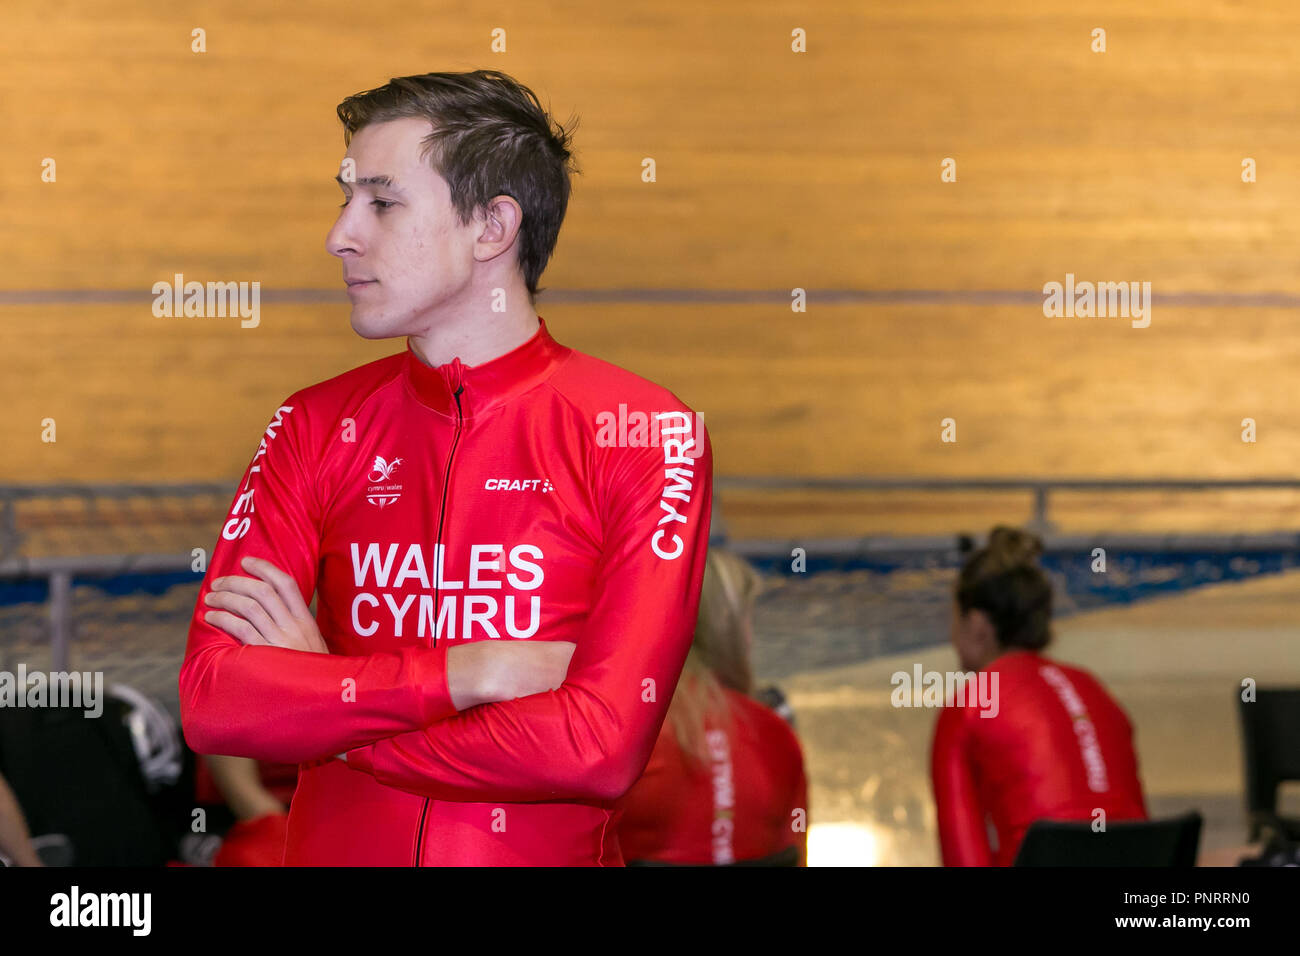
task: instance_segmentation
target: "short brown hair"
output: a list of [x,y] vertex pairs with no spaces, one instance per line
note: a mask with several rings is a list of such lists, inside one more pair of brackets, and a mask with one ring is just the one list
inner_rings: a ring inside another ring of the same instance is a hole
[[1050,580],[1037,562],[1043,551],[1041,539],[1027,532],[1006,526],[997,526],[991,531],[987,545],[973,554],[962,567],[957,583],[955,596],[963,616],[974,608],[983,611],[993,624],[999,644],[1004,647],[1041,650],[1051,641],[1050,624],[1052,609],[1052,592]]
[[428,118],[435,128],[423,142],[422,156],[449,185],[451,201],[463,226],[496,195],[508,195],[518,202],[524,214],[518,237],[518,260],[530,297],[540,292],[537,283],[555,248],[571,189],[570,172],[578,172],[570,147],[576,117],[567,129],[551,119],[532,90],[497,70],[479,70],[461,73],[437,72],[391,79],[386,85],[348,97],[336,107],[347,145],[356,132],[367,125],[407,117]]

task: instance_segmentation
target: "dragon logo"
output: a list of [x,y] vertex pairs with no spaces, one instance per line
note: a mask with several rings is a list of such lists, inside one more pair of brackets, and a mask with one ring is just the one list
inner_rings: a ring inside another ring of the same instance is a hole
[[395,458],[390,462],[380,455],[376,455],[371,469],[367,476],[367,500],[381,509],[397,500],[401,494],[402,484],[389,481],[395,469],[403,462],[403,458]]
[[404,460],[400,458],[395,458],[391,463],[387,462],[382,456],[376,455],[373,467],[366,479],[372,482],[379,482],[388,480],[396,467]]

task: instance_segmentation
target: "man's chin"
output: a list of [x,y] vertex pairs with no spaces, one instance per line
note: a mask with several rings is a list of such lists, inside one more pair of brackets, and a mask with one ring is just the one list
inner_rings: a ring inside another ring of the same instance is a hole
[[361,337],[368,340],[386,339],[405,335],[394,323],[385,321],[368,316],[362,311],[354,307],[351,316],[351,328]]

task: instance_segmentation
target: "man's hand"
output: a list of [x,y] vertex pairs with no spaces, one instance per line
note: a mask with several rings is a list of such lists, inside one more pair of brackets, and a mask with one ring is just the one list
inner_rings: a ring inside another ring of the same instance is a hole
[[319,653],[328,653],[328,649],[319,630],[292,577],[264,559],[245,556],[240,565],[257,578],[235,575],[222,577],[213,581],[205,600],[208,605],[222,610],[209,611],[203,616],[206,622],[228,633],[245,645],[266,645]]
[[567,641],[533,641],[495,639],[457,645],[447,651],[448,684],[453,704],[459,711],[485,703],[499,702],[541,693],[558,688],[563,683],[576,643]]

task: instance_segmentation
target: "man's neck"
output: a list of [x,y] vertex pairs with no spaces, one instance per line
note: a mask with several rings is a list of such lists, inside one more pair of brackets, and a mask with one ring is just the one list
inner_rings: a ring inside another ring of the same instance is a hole
[[418,334],[411,334],[410,340],[417,355],[428,365],[436,367],[449,363],[456,357],[466,366],[479,365],[506,354],[529,340],[537,333],[539,326],[537,313],[525,294],[521,306],[502,312],[462,313],[454,317],[439,319],[436,326]]

